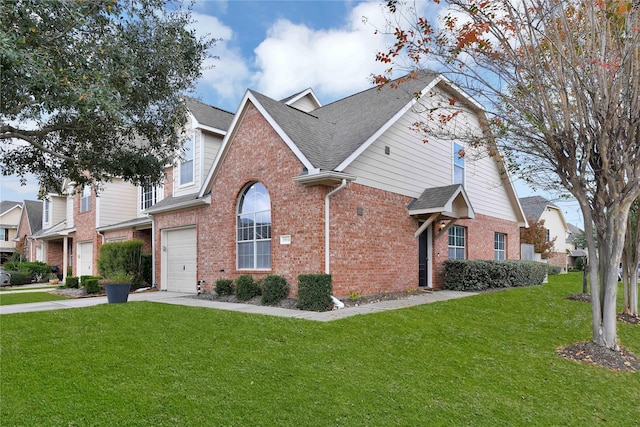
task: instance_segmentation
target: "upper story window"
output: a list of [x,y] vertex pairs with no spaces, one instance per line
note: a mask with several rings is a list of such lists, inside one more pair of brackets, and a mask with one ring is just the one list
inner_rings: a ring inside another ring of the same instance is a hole
[[91,210],[91,188],[90,186],[86,186],[84,187],[83,188],[82,193],[80,201],[80,212],[85,212]]
[[497,232],[494,232],[494,260],[506,260],[506,234]]
[[465,176],[465,157],[464,159],[465,152],[464,147],[454,142],[453,149],[453,184],[464,184]]
[[550,229],[546,228],[545,231],[545,242],[549,242],[551,241],[550,234]]
[[47,198],[46,198],[43,203],[44,209],[43,215],[44,223],[46,224],[50,223],[51,219],[51,201]]
[[150,185],[141,187],[140,210],[144,210],[149,208],[154,205],[157,201],[157,197],[158,193],[157,187],[154,185]]
[[449,228],[448,233],[448,259],[466,259],[466,228],[458,225],[454,225]]
[[194,182],[194,138],[193,136],[183,143],[183,154],[180,163],[180,178],[179,185],[183,185],[190,184]]
[[257,181],[245,187],[238,201],[237,212],[237,269],[271,269],[271,223],[270,196],[264,185]]
[[5,228],[0,228],[0,241],[8,241],[9,239],[9,229]]

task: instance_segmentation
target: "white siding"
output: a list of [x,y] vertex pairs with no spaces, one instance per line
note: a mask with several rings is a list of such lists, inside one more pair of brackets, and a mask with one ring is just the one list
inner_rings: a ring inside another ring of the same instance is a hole
[[74,208],[74,197],[72,196],[67,196],[66,201],[66,218],[67,228],[71,228],[74,227],[74,216],[73,212]]
[[223,136],[219,135],[215,135],[210,133],[203,133],[204,143],[204,149],[203,164],[202,173],[199,178],[201,184],[203,182],[212,166],[216,156],[222,144]]
[[545,220],[544,227],[549,230],[550,239],[552,240],[556,238],[553,249],[554,252],[565,252],[569,249],[573,249],[571,245],[566,243],[566,237],[567,231],[565,228],[564,223],[561,217],[561,213],[558,209],[548,208],[540,215],[540,220]]
[[97,201],[98,213],[96,227],[110,225],[136,218],[137,214],[137,198],[138,192],[137,188],[131,184],[120,179],[115,179],[111,182],[106,184]]
[[302,111],[307,112],[314,111],[317,107],[317,106],[314,101],[313,101],[309,95],[307,95],[295,101],[294,103],[290,104],[290,106]]
[[[464,145],[461,141],[432,137],[425,143],[422,135],[411,128],[414,123],[423,119],[413,109],[408,111],[343,171],[357,176],[357,183],[416,198],[420,196],[425,188],[449,185],[453,183],[453,142]],[[497,161],[486,154],[484,150],[478,151],[467,148],[465,158],[465,189],[475,212],[512,221],[518,221],[499,171]],[[477,116],[470,112],[464,112],[445,126],[456,134],[462,134],[472,129],[476,132],[480,132]],[[429,101],[437,101],[437,97],[430,97]],[[385,147],[389,147],[389,155],[385,154]]]

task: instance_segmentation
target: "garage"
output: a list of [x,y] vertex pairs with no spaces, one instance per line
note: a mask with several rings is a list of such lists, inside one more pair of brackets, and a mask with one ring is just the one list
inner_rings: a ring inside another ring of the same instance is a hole
[[77,267],[77,276],[90,275],[94,274],[92,267],[93,263],[93,242],[89,241],[90,242],[81,242],[78,244]]
[[164,282],[162,288],[168,291],[196,293],[196,229],[194,227],[171,230],[167,230],[163,232],[163,241],[162,248],[163,252],[164,276]]

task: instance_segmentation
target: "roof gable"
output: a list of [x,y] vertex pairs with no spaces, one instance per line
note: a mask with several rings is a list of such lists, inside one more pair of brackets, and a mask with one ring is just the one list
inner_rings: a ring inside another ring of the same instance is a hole
[[184,100],[187,108],[195,120],[196,123],[195,127],[202,127],[214,132],[219,133],[224,135],[229,128],[233,120],[233,114],[224,110],[212,106],[201,102],[189,97],[185,97]]

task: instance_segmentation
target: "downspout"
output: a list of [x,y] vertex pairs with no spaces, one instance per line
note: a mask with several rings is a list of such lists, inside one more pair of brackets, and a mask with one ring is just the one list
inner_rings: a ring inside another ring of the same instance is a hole
[[[331,196],[332,196],[341,190],[345,187],[347,183],[346,179],[343,178],[341,184],[330,192],[326,194],[324,206],[325,210],[325,273],[330,275],[330,204],[329,200]],[[336,307],[340,309],[344,307],[344,303],[343,303],[333,296],[332,297],[332,301]]]

